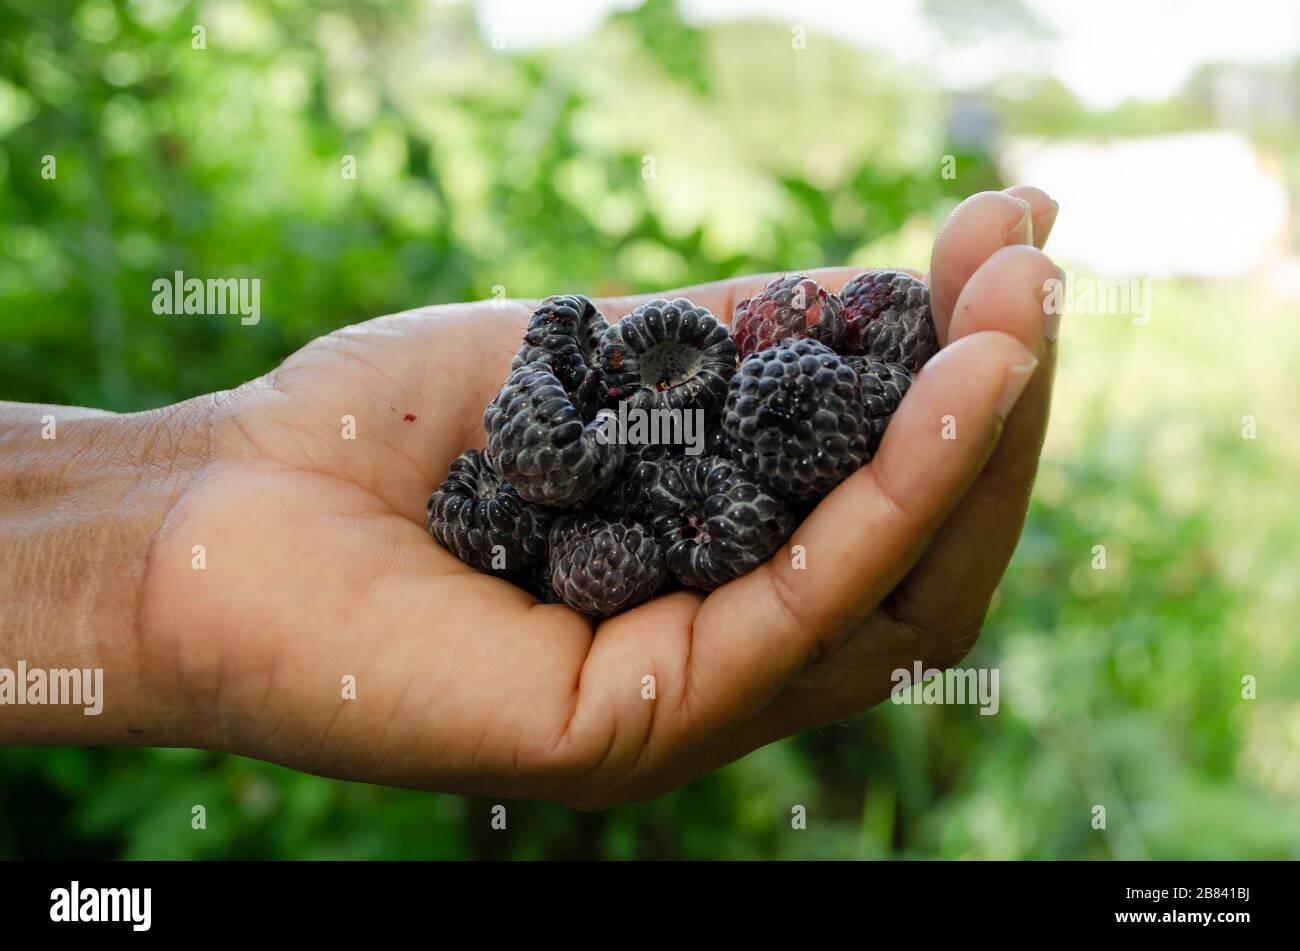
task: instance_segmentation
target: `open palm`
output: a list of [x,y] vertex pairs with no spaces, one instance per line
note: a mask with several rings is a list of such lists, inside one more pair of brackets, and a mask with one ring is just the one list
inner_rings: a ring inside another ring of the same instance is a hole
[[[313,341],[265,378],[183,406],[183,423],[210,435],[209,461],[170,512],[150,554],[140,638],[149,689],[174,699],[181,713],[175,741],[248,755],[331,776],[449,791],[549,798],[586,808],[659,794],[782,736],[853,714],[887,697],[895,668],[955,663],[970,648],[1020,533],[1046,422],[1055,345],[1044,336],[1041,288],[1059,273],[1041,251],[1056,205],[1035,189],[976,195],[958,208],[936,242],[930,277],[935,318],[945,348],[925,367],[898,411],[877,457],[828,496],[769,563],[710,594],[674,592],[598,624],[467,567],[431,540],[425,529],[425,501],[461,450],[482,444],[481,413],[504,379],[532,307],[515,301],[442,306],[380,318]],[[677,291],[728,320],[734,303],[763,285],[759,276]],[[611,322],[632,310],[638,298],[596,302]],[[833,268],[815,276],[836,291],[855,271]],[[1003,425],[1005,406],[1027,376],[1028,386]]]

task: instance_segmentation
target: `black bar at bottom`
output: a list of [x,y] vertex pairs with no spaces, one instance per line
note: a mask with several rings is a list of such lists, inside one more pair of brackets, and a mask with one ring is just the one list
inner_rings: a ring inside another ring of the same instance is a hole
[[761,937],[779,918],[795,929],[847,928],[869,942],[883,935],[1035,936],[1047,929],[1071,935],[1132,932],[1185,938],[1194,932],[1229,939],[1259,925],[1279,927],[1288,919],[1296,872],[1292,863],[511,863],[114,863],[0,863],[0,909],[6,934],[75,932],[80,939],[118,933],[123,937],[202,935],[204,939],[278,935],[335,939],[351,933],[372,938],[391,929],[417,929],[430,940],[451,939],[469,927],[496,940],[516,929],[521,936],[618,934],[679,935],[723,928],[730,936],[753,928]]

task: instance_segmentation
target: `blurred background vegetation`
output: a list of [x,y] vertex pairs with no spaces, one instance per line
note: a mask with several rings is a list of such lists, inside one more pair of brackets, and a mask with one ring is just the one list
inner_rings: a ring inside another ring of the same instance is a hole
[[[1150,279],[1150,322],[1122,313],[1067,314],[1053,427],[1029,526],[970,664],[1002,669],[1001,712],[985,718],[972,707],[886,706],[766,748],[670,797],[589,816],[533,802],[513,804],[507,834],[489,829],[490,802],[330,781],[231,756],[184,750],[16,749],[0,751],[0,856],[353,858],[604,857],[1300,858],[1300,660],[1296,563],[1300,312],[1300,50],[1268,62],[1208,60],[1162,95],[1082,97],[1046,65],[1081,53],[1036,0],[898,0],[916,28],[896,41],[857,14],[858,31],[817,24],[816,3],[728,2],[712,17],[667,1],[589,3],[591,23],[566,37],[529,42],[551,5],[267,0],[0,0],[0,398],[138,410],[244,382],[320,333],[387,311],[478,297],[647,291],[743,273],[838,264],[926,266],[932,233],[961,197],[1030,174],[1063,202],[1052,246],[1078,282],[1118,274]],[[153,315],[151,282],[174,273],[261,279],[262,321]],[[1099,75],[1140,78],[1145,65],[1098,61]],[[190,831],[192,804],[206,804],[208,830]],[[808,807],[808,830],[790,830],[791,805]],[[1093,805],[1107,807],[1107,829],[1091,828]],[[1258,699],[1241,698],[1246,675],[1258,678]],[[1259,437],[1242,439],[1244,416],[1255,417]],[[1107,568],[1093,569],[1095,545],[1106,546]]]

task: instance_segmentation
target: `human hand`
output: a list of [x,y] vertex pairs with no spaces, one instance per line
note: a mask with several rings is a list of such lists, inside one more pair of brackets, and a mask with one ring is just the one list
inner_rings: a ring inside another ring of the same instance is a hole
[[[483,445],[482,412],[504,379],[532,306],[514,301],[451,305],[400,313],[344,329],[309,344],[273,372],[238,389],[182,404],[167,423],[174,444],[199,445],[150,545],[133,636],[131,682],[167,714],[133,741],[221,749],[335,777],[456,792],[551,798],[585,809],[657,795],[780,737],[851,715],[888,696],[893,669],[954,664],[970,648],[1020,533],[1046,424],[1055,348],[1044,332],[1041,288],[1059,272],[1039,250],[1055,216],[1055,204],[1034,188],[976,195],[958,207],[936,241],[930,277],[934,315],[944,349],[918,375],[873,461],[830,493],[768,564],[707,595],[678,591],[596,624],[561,605],[543,605],[505,581],[471,570],[431,540],[425,529],[425,501],[462,449]],[[764,285],[760,275],[678,291],[728,321],[734,303]],[[612,323],[645,298],[596,301]],[[828,288],[838,291],[855,269],[812,272]],[[945,415],[956,420],[957,439],[940,438]],[[795,545],[805,552],[806,568],[791,564]],[[355,678],[355,699],[345,698],[345,678]]]

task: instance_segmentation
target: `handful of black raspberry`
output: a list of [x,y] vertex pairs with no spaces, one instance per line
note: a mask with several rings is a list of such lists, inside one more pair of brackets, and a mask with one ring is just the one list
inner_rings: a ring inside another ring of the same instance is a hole
[[549,297],[532,316],[507,382],[485,411],[486,449],[463,452],[428,502],[428,527],[434,538],[469,565],[511,580],[546,601],[563,603],[591,617],[607,616],[640,603],[675,584],[709,591],[759,566],[782,546],[811,507],[873,456],[914,375],[939,348],[926,286],[907,273],[878,269],[855,276],[837,296],[802,274],[784,275],[736,306],[731,328],[687,299],[649,301],[612,326],[584,296]]

